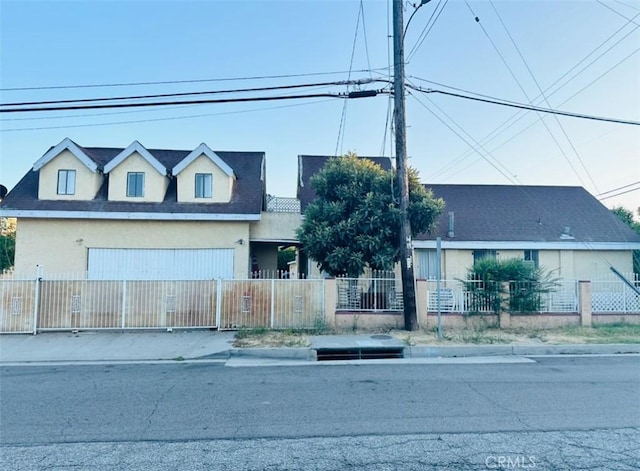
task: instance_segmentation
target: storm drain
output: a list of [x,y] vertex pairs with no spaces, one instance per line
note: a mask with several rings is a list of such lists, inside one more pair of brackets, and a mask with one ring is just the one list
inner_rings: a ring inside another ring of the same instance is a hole
[[361,348],[321,348],[316,350],[317,354],[317,361],[355,360],[388,359],[392,359],[403,358],[403,347],[363,347]]

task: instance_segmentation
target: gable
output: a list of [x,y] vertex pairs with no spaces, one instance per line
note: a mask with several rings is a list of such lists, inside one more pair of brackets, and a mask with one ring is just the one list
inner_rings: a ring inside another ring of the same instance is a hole
[[65,139],[45,153],[39,160],[34,163],[33,168],[34,171],[38,171],[57,157],[64,152],[67,151],[76,158],[90,171],[94,173],[98,171],[98,166],[96,162],[91,159],[80,147],[68,138]]
[[213,151],[205,144],[201,143],[198,147],[191,152],[180,162],[172,169],[172,175],[177,176],[197,159],[205,157],[209,159],[214,164],[225,174],[229,177],[234,177],[234,173],[232,168],[217,154]]
[[[224,170],[218,164],[203,153],[192,159],[186,167],[180,171],[176,177],[177,191],[178,202],[205,203],[228,203],[231,199],[234,185],[233,171],[229,168],[230,172]],[[206,178],[206,187],[207,191],[206,195],[202,195],[203,186],[202,178]]]
[[145,148],[137,141],[136,140],[104,166],[104,173],[106,174],[111,172],[115,168],[121,164],[130,157],[135,154],[137,154],[142,158],[147,161],[147,163],[161,175],[164,176],[167,174],[167,168],[163,165]]

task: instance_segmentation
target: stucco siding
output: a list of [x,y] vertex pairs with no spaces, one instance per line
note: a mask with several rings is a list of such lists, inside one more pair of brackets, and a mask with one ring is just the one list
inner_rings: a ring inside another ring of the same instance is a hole
[[[88,248],[234,248],[234,278],[246,278],[248,274],[249,258],[249,226],[249,222],[159,221],[105,221],[34,219],[21,219],[18,224],[15,272],[28,274],[35,273],[35,266],[39,264],[49,273],[86,272],[88,265]],[[237,243],[241,238],[245,243]]]
[[[198,203],[209,202],[229,202],[231,198],[233,183],[233,178],[227,175],[213,162],[204,154],[196,159],[177,175],[177,180],[178,202],[194,202]],[[195,176],[197,173],[208,174],[212,174],[212,198],[195,198]]]
[[301,217],[299,213],[276,212],[262,212],[260,221],[251,224],[251,240],[264,241],[297,241],[296,230],[301,224]]
[[[162,175],[138,153],[134,152],[120,164],[115,167],[109,174],[109,180],[108,199],[112,201],[116,201],[163,202],[169,182],[167,175]],[[130,172],[144,172],[144,196],[140,197],[127,197],[127,174]]]
[[[39,174],[38,198],[44,200],[90,200],[95,197],[102,183],[103,176],[96,172],[94,173],[75,156],[66,149],[40,169]],[[75,179],[75,189],[74,194],[57,194],[58,186],[58,170],[75,170],[76,174]]]

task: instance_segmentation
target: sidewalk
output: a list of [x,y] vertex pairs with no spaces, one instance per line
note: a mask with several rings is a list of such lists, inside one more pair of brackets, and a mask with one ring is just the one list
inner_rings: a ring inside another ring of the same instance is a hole
[[21,334],[0,336],[0,364],[56,362],[100,362],[227,359],[231,357],[315,361],[316,351],[331,350],[365,351],[369,349],[402,351],[404,358],[424,358],[520,355],[524,356],[574,354],[640,354],[640,344],[536,345],[429,345],[408,347],[398,339],[383,335],[342,335],[310,336],[311,346],[303,348],[233,348],[234,332],[197,331],[153,332],[100,332],[90,331],[75,333],[64,332],[33,335]]

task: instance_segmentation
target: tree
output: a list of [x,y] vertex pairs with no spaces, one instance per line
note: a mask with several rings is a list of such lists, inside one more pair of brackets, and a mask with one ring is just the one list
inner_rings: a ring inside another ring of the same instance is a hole
[[15,248],[15,232],[8,232],[0,235],[0,273],[14,266]]
[[[374,270],[391,270],[399,258],[399,243],[398,236],[402,214],[398,206],[396,181],[394,172],[386,171],[370,160],[359,158],[353,152],[345,156],[329,159],[323,169],[311,178],[311,185],[318,197],[306,208],[304,222],[297,232],[298,238],[309,257],[318,263],[320,269],[332,276],[344,275],[355,278],[362,274],[367,266]],[[408,213],[414,234],[429,231],[445,206],[441,199],[437,199],[419,183],[417,171],[411,170],[409,175],[410,185],[410,199]]]
[[[640,222],[634,221],[634,216],[632,211],[620,206],[614,207],[611,211],[623,222],[626,224],[638,234],[640,235]],[[633,269],[634,273],[640,274],[640,250],[633,250]],[[640,206],[637,210],[638,215],[640,218]]]

